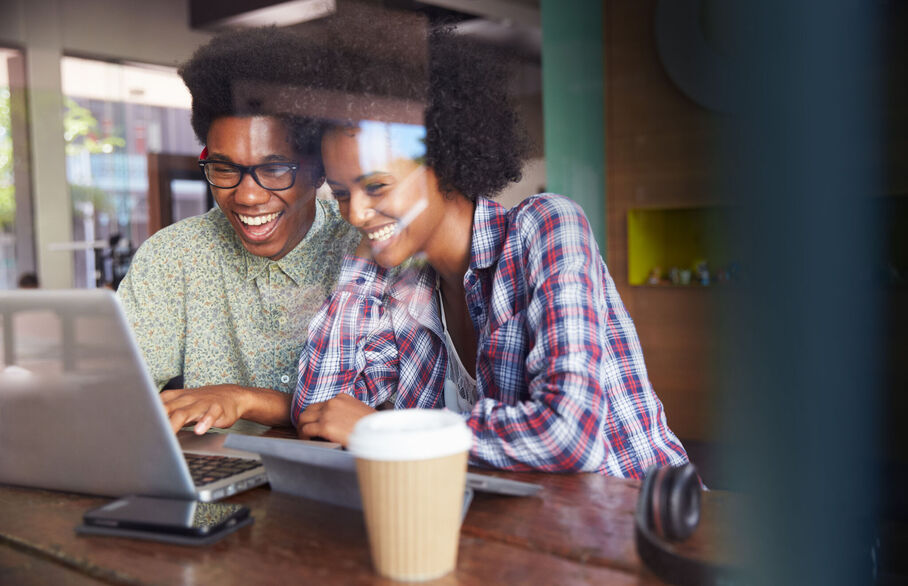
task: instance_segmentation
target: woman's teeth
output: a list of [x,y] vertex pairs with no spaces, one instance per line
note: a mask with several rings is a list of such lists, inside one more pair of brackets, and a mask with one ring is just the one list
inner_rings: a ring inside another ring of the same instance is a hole
[[384,241],[388,239],[396,233],[396,224],[390,224],[382,228],[373,232],[368,233],[367,235],[369,239],[376,242],[380,242]]
[[257,216],[249,216],[240,214],[236,214],[242,223],[253,226],[256,226],[268,223],[278,217],[279,213],[274,213],[270,214]]

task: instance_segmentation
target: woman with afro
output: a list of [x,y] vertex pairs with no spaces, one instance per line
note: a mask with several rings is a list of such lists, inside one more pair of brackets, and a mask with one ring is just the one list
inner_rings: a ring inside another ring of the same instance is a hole
[[493,55],[474,50],[446,28],[430,33],[424,133],[414,138],[414,127],[362,119],[333,121],[323,136],[321,148],[326,177],[343,217],[363,234],[359,249],[345,259],[338,288],[313,318],[300,360],[300,375],[290,414],[301,438],[320,437],[345,444],[356,421],[386,403],[396,408],[444,408],[461,413],[474,435],[470,464],[514,470],[597,473],[640,478],[650,465],[676,465],[687,461],[685,450],[668,427],[661,403],[648,381],[638,337],[603,261],[584,212],[570,199],[550,193],[533,195],[508,211],[488,198],[519,178],[527,146],[518,118],[507,98],[505,66]]

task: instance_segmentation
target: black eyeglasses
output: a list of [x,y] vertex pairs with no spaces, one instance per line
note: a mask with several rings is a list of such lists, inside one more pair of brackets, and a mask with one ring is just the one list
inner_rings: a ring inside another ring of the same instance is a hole
[[244,166],[218,160],[203,159],[199,161],[199,166],[203,169],[206,179],[212,186],[223,189],[230,189],[239,185],[246,173],[250,174],[258,185],[265,189],[275,191],[290,189],[295,181],[296,174],[300,167],[297,163],[268,163],[250,166]]

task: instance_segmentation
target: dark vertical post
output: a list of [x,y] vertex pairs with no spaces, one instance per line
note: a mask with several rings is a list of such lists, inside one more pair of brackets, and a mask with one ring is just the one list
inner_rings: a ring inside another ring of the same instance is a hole
[[725,311],[722,368],[728,402],[719,418],[732,447],[725,457],[737,490],[749,493],[745,524],[735,528],[754,565],[753,584],[863,584],[871,581],[870,545],[878,494],[879,402],[882,393],[879,369],[879,302],[868,269],[877,258],[879,223],[872,210],[872,197],[883,193],[878,171],[881,94],[878,81],[879,3],[862,0],[754,0],[740,4],[729,25],[739,31],[743,53],[737,69],[741,93],[732,131],[726,138],[730,189],[740,196],[743,221],[730,232],[742,259],[743,282]]

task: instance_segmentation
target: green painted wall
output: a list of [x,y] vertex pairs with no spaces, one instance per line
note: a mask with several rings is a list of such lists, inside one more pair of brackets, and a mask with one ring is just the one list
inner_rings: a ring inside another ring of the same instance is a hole
[[543,103],[547,189],[570,197],[579,203],[587,214],[601,251],[605,257],[606,232],[603,35],[602,0],[541,0],[543,46],[542,52]]

